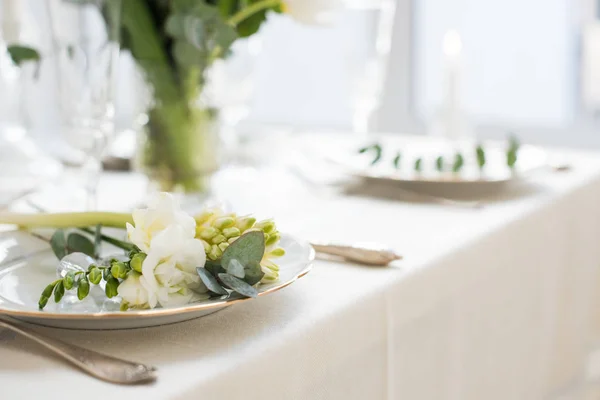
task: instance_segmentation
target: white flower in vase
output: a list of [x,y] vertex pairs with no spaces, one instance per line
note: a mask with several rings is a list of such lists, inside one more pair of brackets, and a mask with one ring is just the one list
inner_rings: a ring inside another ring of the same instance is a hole
[[284,12],[296,20],[302,23],[316,25],[325,24],[331,21],[333,13],[344,5],[342,0],[283,0]]

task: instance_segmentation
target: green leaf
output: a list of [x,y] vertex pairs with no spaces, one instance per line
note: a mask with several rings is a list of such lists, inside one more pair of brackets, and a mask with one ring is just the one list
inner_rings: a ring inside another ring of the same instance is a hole
[[225,274],[221,273],[218,276],[221,281],[228,287],[232,290],[244,296],[254,298],[258,296],[258,291],[252,286],[242,280],[235,277],[229,274]]
[[372,151],[374,152],[374,157],[372,161],[371,160],[371,165],[374,165],[380,161],[382,157],[383,151],[383,147],[379,144],[378,143],[359,149],[359,153],[362,154]]
[[41,58],[39,53],[34,49],[29,47],[18,45],[11,45],[7,47],[7,51],[11,58],[14,63],[19,66],[25,62],[31,61],[39,63]]
[[248,265],[252,262],[260,262],[264,256],[265,250],[265,237],[263,231],[250,231],[241,236],[224,251],[221,260],[221,265],[228,271],[232,260],[235,260],[244,267]]
[[462,154],[461,153],[457,153],[455,156],[455,158],[452,169],[453,172],[456,173],[460,172],[464,165],[464,158]]
[[219,283],[215,277],[208,271],[204,268],[198,267],[197,272],[200,277],[202,281],[208,289],[210,291],[217,294],[222,295],[227,295],[228,293]]
[[85,254],[91,257],[95,257],[95,247],[91,240],[85,236],[78,233],[72,233],[68,235],[67,244],[68,252],[71,253],[76,252],[80,252]]
[[418,173],[420,173],[422,170],[422,158],[417,158],[415,161],[414,166],[414,170]]
[[82,300],[89,295],[90,287],[88,279],[85,275],[79,281],[77,293],[79,301],[80,300]]
[[396,169],[400,169],[401,167],[401,154],[399,151],[393,160],[393,164]]
[[65,230],[59,229],[55,231],[50,240],[50,244],[53,251],[57,258],[61,260],[69,253],[67,247],[67,243],[65,235]]
[[54,299],[55,303],[59,303],[60,301],[63,297],[65,293],[65,288],[63,284],[63,280],[61,280],[56,286],[54,290]]
[[485,166],[486,162],[486,157],[484,147],[483,149],[482,145],[478,145],[476,149],[476,153],[477,163],[480,169],[481,169]]
[[227,273],[238,278],[243,279],[245,276],[245,272],[244,267],[238,260],[234,259],[232,259],[229,263],[227,269]]
[[436,169],[438,172],[442,172],[444,168],[444,160],[443,156],[438,156],[435,163],[436,165]]
[[214,276],[216,277],[220,273],[226,273],[225,269],[221,266],[221,262],[217,261],[207,260],[207,261],[204,268],[208,271]]
[[262,270],[259,262],[250,262],[245,268],[245,274],[244,281],[250,285],[253,286],[261,281],[265,274]]

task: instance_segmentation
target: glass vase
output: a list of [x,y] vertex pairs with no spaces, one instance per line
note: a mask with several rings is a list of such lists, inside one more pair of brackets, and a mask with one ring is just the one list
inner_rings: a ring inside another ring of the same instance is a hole
[[147,113],[147,120],[141,132],[138,148],[137,166],[149,177],[153,187],[162,191],[177,192],[188,194],[206,194],[210,187],[210,178],[219,169],[222,149],[219,131],[218,113],[213,109],[195,105],[184,110],[172,109],[168,107],[154,108]]

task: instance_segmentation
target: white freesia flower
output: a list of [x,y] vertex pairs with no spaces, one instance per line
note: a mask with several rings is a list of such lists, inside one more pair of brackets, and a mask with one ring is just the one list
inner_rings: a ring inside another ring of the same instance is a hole
[[142,265],[142,276],[139,280],[148,293],[148,304],[152,309],[159,304],[164,307],[169,306],[174,306],[187,303],[193,298],[195,292],[206,292],[206,288],[202,283],[196,271],[196,267],[204,267],[206,260],[206,256],[203,244],[200,240],[194,238],[195,229],[191,232],[185,227],[174,224],[159,232],[152,239],[145,259]]
[[343,0],[283,0],[284,8],[285,12],[298,21],[307,24],[324,24],[330,22],[333,13],[343,5]]
[[140,275],[136,273],[130,273],[127,278],[118,286],[118,295],[131,307],[144,308],[148,308],[148,292],[142,284],[140,280]]
[[151,242],[154,237],[171,225],[176,225],[181,227],[189,236],[194,237],[196,224],[194,219],[182,210],[174,197],[167,193],[160,193],[149,203],[149,207],[145,209],[137,209],[132,214],[134,225],[127,224],[127,229],[129,240],[144,252],[149,253]]

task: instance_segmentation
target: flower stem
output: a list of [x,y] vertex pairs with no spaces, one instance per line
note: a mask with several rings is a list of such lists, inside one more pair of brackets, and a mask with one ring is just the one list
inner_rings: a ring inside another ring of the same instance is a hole
[[281,4],[281,0],[263,0],[252,4],[233,15],[228,21],[229,24],[236,26],[242,22],[256,13],[261,11]]
[[23,228],[59,228],[86,227],[100,225],[107,227],[121,228],[124,229],[127,223],[133,223],[131,214],[104,212],[55,213],[27,214],[5,212],[0,214],[0,224],[18,225]]
[[[100,236],[103,241],[112,244],[112,245],[127,251],[129,251],[133,250],[134,246],[133,244],[125,242],[107,235],[101,234]],[[95,231],[89,228],[80,228],[81,231],[94,235]]]

